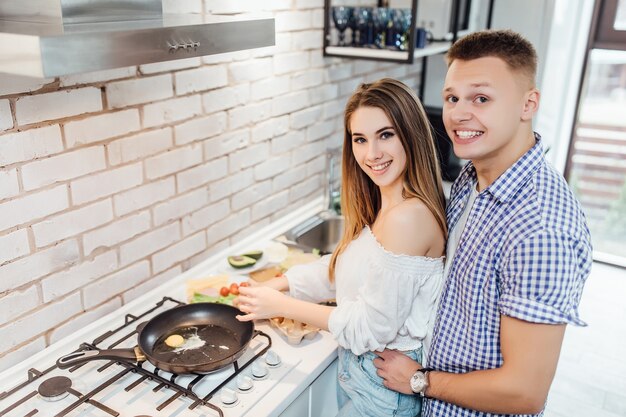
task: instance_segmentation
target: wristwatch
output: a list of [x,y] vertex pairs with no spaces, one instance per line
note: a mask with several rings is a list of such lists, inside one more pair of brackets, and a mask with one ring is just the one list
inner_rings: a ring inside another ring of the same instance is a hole
[[425,396],[425,392],[429,384],[428,373],[434,370],[430,368],[421,368],[416,371],[413,375],[410,380],[410,384],[411,388],[414,393],[423,397]]

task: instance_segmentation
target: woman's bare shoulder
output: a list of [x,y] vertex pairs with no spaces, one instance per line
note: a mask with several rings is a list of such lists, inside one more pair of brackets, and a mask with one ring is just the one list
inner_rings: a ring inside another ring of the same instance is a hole
[[445,240],[443,233],[434,215],[422,201],[416,198],[406,200],[394,207],[387,213],[383,227],[378,238],[381,244],[390,252],[415,256],[440,256],[442,251]]

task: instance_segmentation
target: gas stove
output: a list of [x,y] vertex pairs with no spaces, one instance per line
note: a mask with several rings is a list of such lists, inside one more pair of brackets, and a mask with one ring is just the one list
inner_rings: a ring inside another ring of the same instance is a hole
[[185,272],[98,320],[59,341],[33,356],[0,373],[0,417],[63,416],[76,417],[145,416],[162,417],[215,416],[236,417],[240,416],[277,417],[295,401],[336,358],[337,343],[328,332],[321,331],[312,340],[304,340],[298,345],[289,345],[287,340],[265,321],[255,323],[255,334],[242,356],[234,363],[207,375],[176,375],[156,369],[150,362],[137,363],[102,360],[89,362],[64,370],[56,366],[57,359],[76,351],[115,348],[132,348],[137,345],[137,327],[159,313],[183,304],[180,300],[186,299],[186,281],[219,272],[217,265],[221,265],[229,254],[240,253],[252,247],[262,247],[269,242],[266,236],[276,236],[319,211],[320,201],[303,206],[252,235],[247,239],[221,251]]
[[[272,337],[258,328],[245,353],[233,364],[206,375],[175,375],[158,369],[148,362],[137,363],[106,361],[93,361],[65,370],[59,369],[55,364],[42,368],[30,368],[16,385],[0,394],[2,405],[0,416],[156,416],[243,416],[253,409],[255,404],[281,381],[299,362],[282,358],[272,347]],[[172,298],[165,297],[150,308],[135,314],[127,314],[119,326],[106,331],[89,342],[82,342],[75,350],[88,350],[135,347],[137,337],[137,325],[159,313],[182,303]]]

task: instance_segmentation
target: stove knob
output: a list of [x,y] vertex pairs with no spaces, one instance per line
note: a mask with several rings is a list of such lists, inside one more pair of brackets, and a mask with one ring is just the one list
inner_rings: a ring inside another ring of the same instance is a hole
[[250,391],[253,386],[253,382],[251,378],[249,376],[240,374],[237,378],[236,381],[237,386],[239,390],[244,391]]
[[221,391],[220,398],[223,404],[226,405],[232,405],[236,403],[238,399],[237,393],[234,391],[228,388],[223,388]]
[[264,378],[268,373],[268,369],[265,363],[259,362],[261,361],[257,361],[253,363],[252,368],[252,375],[257,378]]
[[266,355],[266,356],[265,360],[268,365],[274,367],[278,366],[281,362],[281,358],[280,357],[275,351],[271,350],[269,350]]

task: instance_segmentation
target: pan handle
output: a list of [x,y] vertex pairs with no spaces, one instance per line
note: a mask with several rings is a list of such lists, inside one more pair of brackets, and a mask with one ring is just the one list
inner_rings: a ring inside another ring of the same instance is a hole
[[145,356],[137,346],[133,349],[120,349],[98,350],[92,350],[73,352],[58,359],[56,363],[59,369],[65,369],[94,360],[116,360],[130,362],[140,362],[146,360]]

